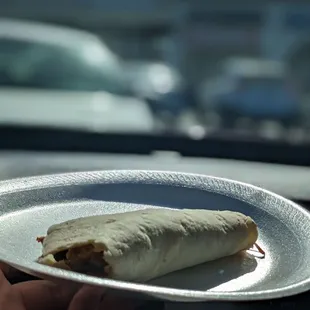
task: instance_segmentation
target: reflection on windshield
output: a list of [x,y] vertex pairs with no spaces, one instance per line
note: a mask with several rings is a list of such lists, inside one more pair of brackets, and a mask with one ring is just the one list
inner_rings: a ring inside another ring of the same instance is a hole
[[[310,73],[310,3],[303,1],[268,1],[263,3],[251,2],[246,7],[239,1],[225,1],[220,5],[205,1],[175,1],[169,2],[153,0],[135,1],[115,0],[111,3],[107,1],[53,1],[53,8],[47,13],[41,1],[35,0],[24,1],[18,0],[10,6],[11,18],[0,18],[0,98],[9,103],[6,107],[22,105],[33,111],[33,102],[42,102],[42,113],[50,113],[53,95],[61,106],[71,112],[63,115],[63,122],[72,123],[72,115],[79,112],[93,129],[111,122],[111,114],[130,132],[129,122],[137,128],[148,118],[150,125],[147,130],[158,134],[173,133],[185,135],[198,139],[210,135],[261,137],[268,139],[284,139],[293,142],[307,142],[310,138]],[[2,118],[13,119],[14,112],[3,108]],[[0,3],[0,11],[5,12],[5,6]],[[29,17],[36,15],[36,22]],[[75,102],[70,108],[67,102]],[[41,91],[40,100],[37,90]],[[81,118],[73,123],[81,122]]]

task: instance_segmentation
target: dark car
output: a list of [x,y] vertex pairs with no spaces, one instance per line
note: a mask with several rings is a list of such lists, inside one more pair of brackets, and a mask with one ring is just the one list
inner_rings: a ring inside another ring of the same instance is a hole
[[246,59],[232,59],[225,63],[225,69],[220,77],[211,84],[204,100],[206,109],[211,109],[220,115],[224,127],[233,127],[234,123],[240,118],[248,118],[255,121],[272,120],[277,121],[285,126],[288,126],[300,123],[301,111],[301,106],[299,96],[292,85],[287,78],[284,65],[278,62],[266,60]]

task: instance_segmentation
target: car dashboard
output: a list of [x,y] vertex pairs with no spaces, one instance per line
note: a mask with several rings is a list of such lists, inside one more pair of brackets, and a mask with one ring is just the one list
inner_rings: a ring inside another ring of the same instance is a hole
[[84,171],[107,170],[155,170],[172,171],[208,175],[235,180],[252,184],[274,192],[287,198],[298,201],[310,202],[310,191],[308,186],[310,178],[310,167],[304,167],[234,160],[207,158],[198,158],[182,157],[178,153],[170,152],[155,152],[150,155],[99,154],[84,153],[48,152],[4,151],[0,152],[0,180],[5,180],[23,177],[50,174]]

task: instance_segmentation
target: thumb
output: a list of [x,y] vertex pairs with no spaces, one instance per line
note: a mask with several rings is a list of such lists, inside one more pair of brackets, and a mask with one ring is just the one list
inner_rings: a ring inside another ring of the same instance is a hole
[[4,275],[7,275],[9,272],[11,268],[10,266],[4,263],[0,262],[0,269]]
[[72,300],[71,302],[68,310],[97,310],[103,298],[104,292],[103,288],[84,285],[76,294]]
[[1,269],[0,270],[0,292],[3,292],[4,290],[9,288],[10,286],[10,284],[6,278],[4,273],[3,273]]
[[134,300],[106,294],[106,292],[103,288],[87,286],[85,285],[75,296],[70,304],[69,310],[121,310],[119,309],[126,310],[133,310],[145,303],[145,301],[141,299],[142,300]]
[[76,287],[73,285],[60,286],[48,281],[42,280],[37,280],[21,283],[16,284],[12,286],[15,292],[21,296],[26,310],[50,310],[67,309],[68,306],[76,291]]

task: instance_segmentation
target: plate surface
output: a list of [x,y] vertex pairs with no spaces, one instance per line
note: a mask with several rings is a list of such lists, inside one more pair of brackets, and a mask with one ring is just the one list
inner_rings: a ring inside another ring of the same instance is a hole
[[[80,282],[102,286],[147,298],[156,298],[174,301],[242,300],[253,300],[273,298],[296,294],[310,289],[310,213],[296,204],[268,191],[249,185],[230,180],[198,175],[167,172],[145,171],[107,171],[64,174],[29,178],[0,182],[0,260],[28,273],[44,278],[62,278]],[[239,211],[252,217],[259,226],[259,243],[267,252],[264,260],[245,253],[173,273],[161,278],[156,279],[147,284],[141,284],[102,279],[39,265],[35,261],[41,253],[41,246],[36,241],[37,236],[45,235],[48,227],[53,224],[80,217],[100,214],[121,212],[146,208],[146,207],[193,208]]]

